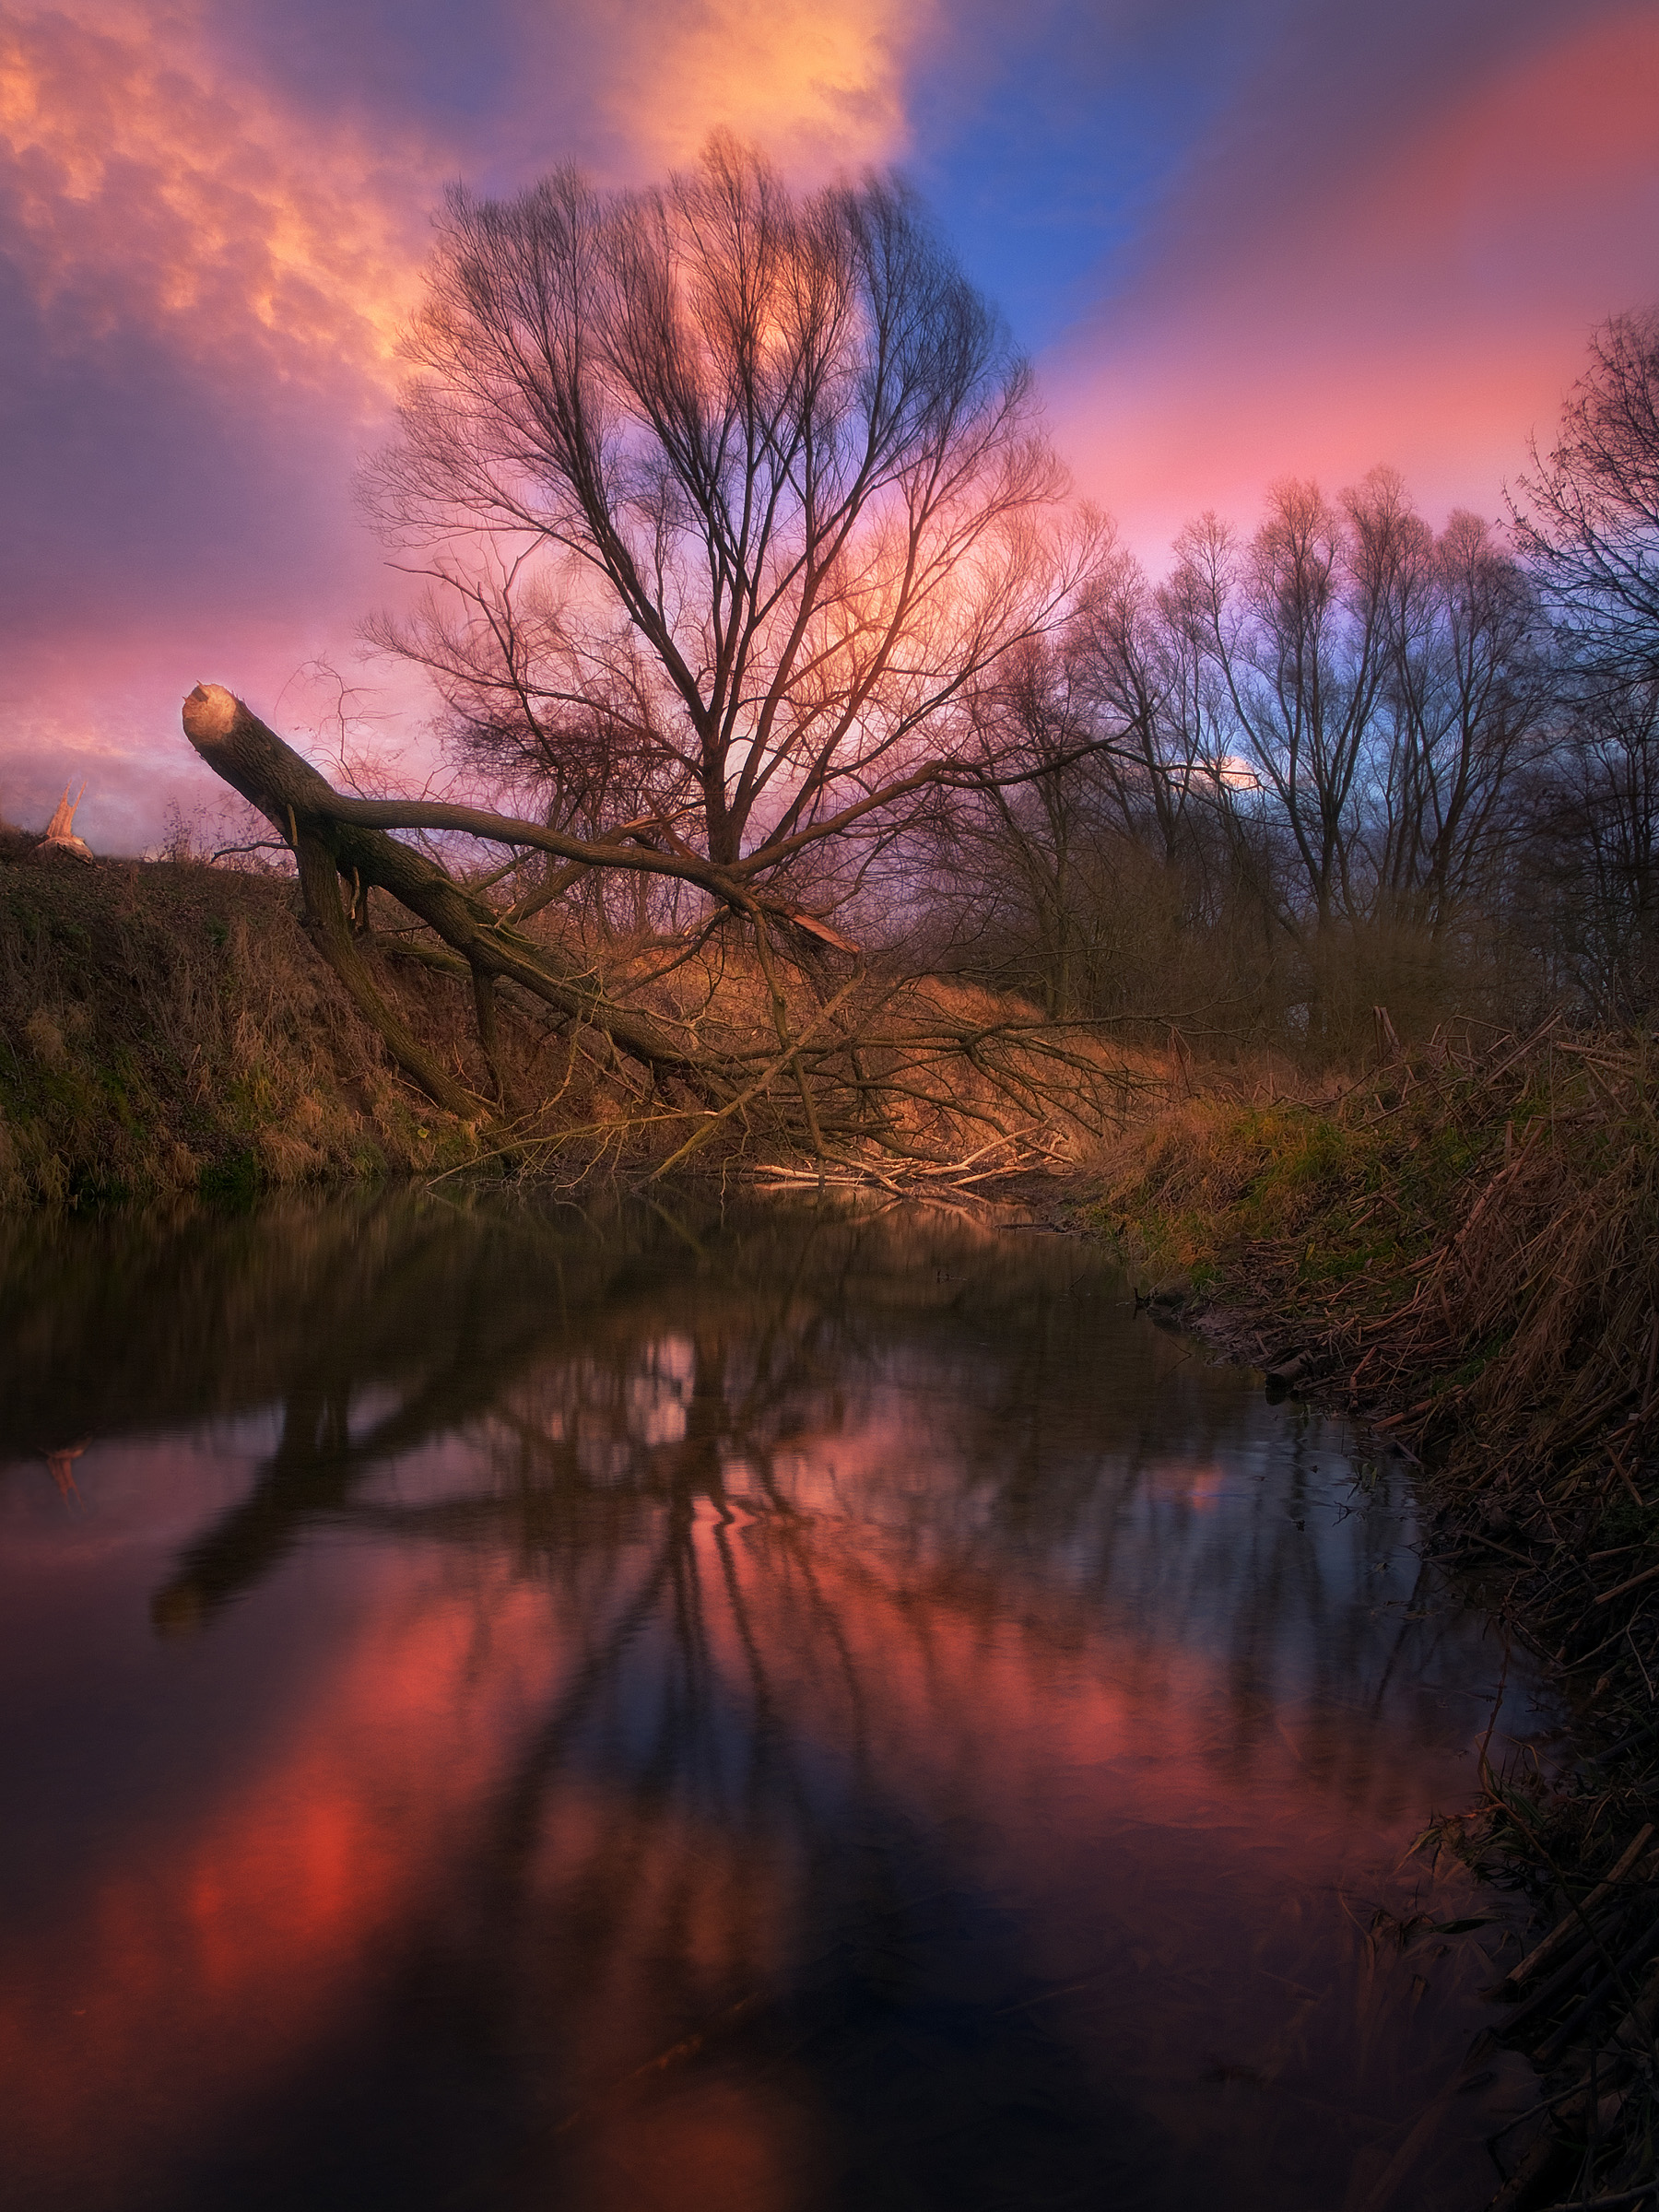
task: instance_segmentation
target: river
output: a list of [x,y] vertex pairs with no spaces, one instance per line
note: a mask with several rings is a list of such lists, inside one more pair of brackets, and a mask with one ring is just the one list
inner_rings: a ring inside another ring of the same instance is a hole
[[0,2129],[15,2212],[568,2208],[568,2212],[946,2212],[1084,2206],[1135,2212],[1473,2212],[1497,2183],[1485,2139],[1536,2098],[1530,2071],[1498,2051],[1465,2065],[1517,1909],[1409,1846],[1431,1818],[1474,1799],[1478,1746],[1544,1738],[1532,1680],[1474,1600],[1424,1564],[1400,1468],[1355,1461],[1346,1431],[1142,1312],[1098,1252],[1038,1230],[917,1207],[845,1213],[788,1200],[564,1206],[404,1194],[274,1202],[245,1215],[10,1223],[0,1234]]

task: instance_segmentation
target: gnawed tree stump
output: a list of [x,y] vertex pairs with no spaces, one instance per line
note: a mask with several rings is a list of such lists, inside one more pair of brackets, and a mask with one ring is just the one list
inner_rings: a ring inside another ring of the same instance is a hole
[[72,803],[67,785],[52,817],[41,843],[36,849],[36,858],[48,859],[62,856],[90,864],[95,857],[88,844],[73,831],[74,816],[85,795],[84,782],[81,791]]

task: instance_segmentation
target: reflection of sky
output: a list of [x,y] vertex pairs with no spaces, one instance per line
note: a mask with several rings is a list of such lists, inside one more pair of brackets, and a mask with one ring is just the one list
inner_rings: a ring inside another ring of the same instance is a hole
[[[620,1267],[531,1237],[394,1203],[282,1212],[265,1236],[205,1225],[174,1314],[144,1314],[135,1354],[157,1376],[170,1329],[199,1346],[198,1310],[224,1315],[219,1417],[166,1434],[166,1394],[102,1371],[54,1418],[96,1428],[65,1500],[40,1460],[13,1459],[0,1486],[0,1757],[27,1787],[0,1843],[0,1973],[14,1994],[0,2049],[0,2125],[56,2212],[160,2195],[175,2206],[269,2202],[316,2202],[319,2130],[339,2190],[389,2129],[406,2138],[405,2206],[445,2201],[459,2159],[492,2203],[627,2205],[806,2206],[801,2175],[852,2154],[880,2082],[909,2081],[900,2147],[963,2128],[976,2053],[1001,2084],[974,2122],[1018,2142],[1024,2065],[1050,2083],[1052,2149],[1106,2124],[1147,2205],[1329,2203],[1385,2163],[1462,2054],[1492,1960],[1469,1939],[1367,1955],[1359,1932],[1379,1900],[1404,1913],[1425,1873],[1397,1863],[1430,1812],[1465,1800],[1500,1654],[1480,1623],[1420,1580],[1398,1501],[1349,1482],[1339,1437],[1124,1307],[1076,1249],[923,1230],[816,1246],[782,1221],[754,1260],[672,1244]],[[77,1372],[79,1315],[109,1324],[108,1280],[143,1283],[119,1230],[114,1269],[90,1238],[41,1325],[46,1381]],[[1409,2202],[1460,2205],[1509,2074],[1460,2101]],[[294,1279],[312,1279],[367,1324],[290,1335],[287,1385],[271,1369]],[[759,2025],[658,2075],[636,2070],[747,2005]],[[1421,1900],[1441,1920],[1467,1908],[1454,1879]],[[234,1410],[250,1378],[280,1409]],[[487,2056],[474,2078],[456,2019]]]
[[1155,562],[1175,526],[1205,504],[1248,518],[1265,483],[1289,470],[1349,482],[1380,459],[1399,466],[1436,519],[1459,501],[1492,515],[1533,429],[1547,430],[1593,322],[1650,296],[1658,186],[1659,24],[1631,0],[1406,0],[1387,10],[1332,9],[1303,0],[905,5],[890,0],[21,0],[0,28],[0,402],[5,418],[0,810],[35,819],[71,769],[90,778],[85,822],[96,842],[128,847],[154,834],[166,792],[200,795],[181,756],[177,700],[198,677],[228,679],[297,732],[327,733],[330,683],[301,673],[321,655],[379,692],[356,703],[411,731],[418,701],[350,662],[355,620],[394,585],[349,505],[349,469],[386,432],[397,329],[416,297],[428,216],[446,178],[504,190],[568,158],[618,182],[658,175],[719,122],[762,139],[804,181],[866,161],[901,160],[1041,365],[1055,430],[1079,477]]

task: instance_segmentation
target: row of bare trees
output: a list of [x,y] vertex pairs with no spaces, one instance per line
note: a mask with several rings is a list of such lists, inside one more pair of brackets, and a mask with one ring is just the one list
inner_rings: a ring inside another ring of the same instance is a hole
[[[1535,462],[1506,532],[1459,512],[1437,535],[1386,469],[1333,500],[1305,482],[1278,486],[1252,535],[1206,516],[1181,535],[1168,575],[1151,582],[1099,516],[1070,502],[1021,359],[904,186],[880,177],[794,194],[754,153],[717,137],[694,170],[653,191],[603,193],[569,170],[503,203],[453,194],[434,258],[397,440],[363,475],[364,503],[420,584],[406,613],[372,624],[374,641],[430,676],[455,768],[479,806],[383,803],[351,831],[332,802],[241,785],[312,860],[309,898],[329,856],[361,890],[368,828],[480,834],[507,849],[512,888],[444,938],[472,969],[484,1023],[493,977],[582,1005],[630,1050],[598,973],[579,985],[583,944],[748,931],[782,1009],[771,962],[807,939],[958,972],[1035,999],[1050,1021],[1144,1019],[1340,1053],[1380,1002],[1406,1021],[1518,1013],[1563,997],[1599,1019],[1643,1019],[1655,1001],[1655,724],[1659,707],[1659,319],[1627,316],[1604,330],[1554,450]],[[525,935],[535,914],[563,942],[557,992]],[[700,1077],[698,1052],[655,1041],[653,1063]]]
[[[1052,1015],[1185,1013],[1220,1031],[1348,1048],[1379,997],[1422,1019],[1460,1013],[1514,1019],[1551,1003],[1618,1024],[1652,1018],[1659,990],[1659,316],[1618,319],[1596,337],[1590,371],[1570,399],[1561,441],[1524,482],[1508,533],[1456,512],[1438,536],[1413,509],[1397,475],[1381,468],[1333,503],[1310,483],[1280,484],[1248,538],[1207,515],[1181,534],[1170,574],[1157,586],[1122,552],[1102,561],[1063,633],[1017,651],[976,700],[998,773],[980,793],[934,808],[927,896],[935,955],[1040,998]],[[1046,771],[1024,784],[1008,774],[1017,759]]]
[[[1133,1011],[1144,993],[1260,1029],[1269,981],[1317,1015],[1334,945],[1351,961],[1359,934],[1443,960],[1501,900],[1524,792],[1549,751],[1554,680],[1535,587],[1478,519],[1457,513],[1438,537],[1412,509],[1397,477],[1381,469],[1333,505],[1311,484],[1280,485],[1258,530],[1246,540],[1209,515],[1182,533],[1171,575],[1155,589],[1126,555],[1109,562],[1061,641],[1023,659],[982,710],[1003,723],[1033,759],[1067,754],[1038,785],[1009,784],[935,817],[936,897],[955,904],[958,940],[1001,945],[1008,982],[1039,990],[1052,1011]],[[1207,964],[1219,990],[1180,973],[1182,950]],[[1241,960],[1255,972],[1254,1006],[1240,1005]],[[1162,932],[1165,957],[1151,956],[1147,928]],[[1229,947],[1219,974],[1212,939]]]

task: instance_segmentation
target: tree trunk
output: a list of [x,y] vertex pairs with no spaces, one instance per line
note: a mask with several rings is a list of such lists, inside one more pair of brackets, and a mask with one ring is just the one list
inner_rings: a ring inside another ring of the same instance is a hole
[[601,1031],[628,1055],[656,1072],[681,1076],[706,1095],[724,1096],[727,1089],[707,1057],[689,1049],[646,1012],[616,1005],[576,961],[509,928],[486,902],[467,892],[429,857],[361,819],[364,813],[416,812],[433,819],[453,813],[457,829],[489,823],[483,835],[524,830],[524,843],[573,843],[500,818],[426,804],[415,809],[345,798],[221,685],[204,685],[192,691],[182,707],[184,734],[211,768],[262,812],[296,850],[312,939],[398,1062],[446,1110],[477,1119],[482,1106],[438,1067],[378,994],[346,927],[335,874],[381,887],[432,928],[481,979],[507,978],[573,1019]]

